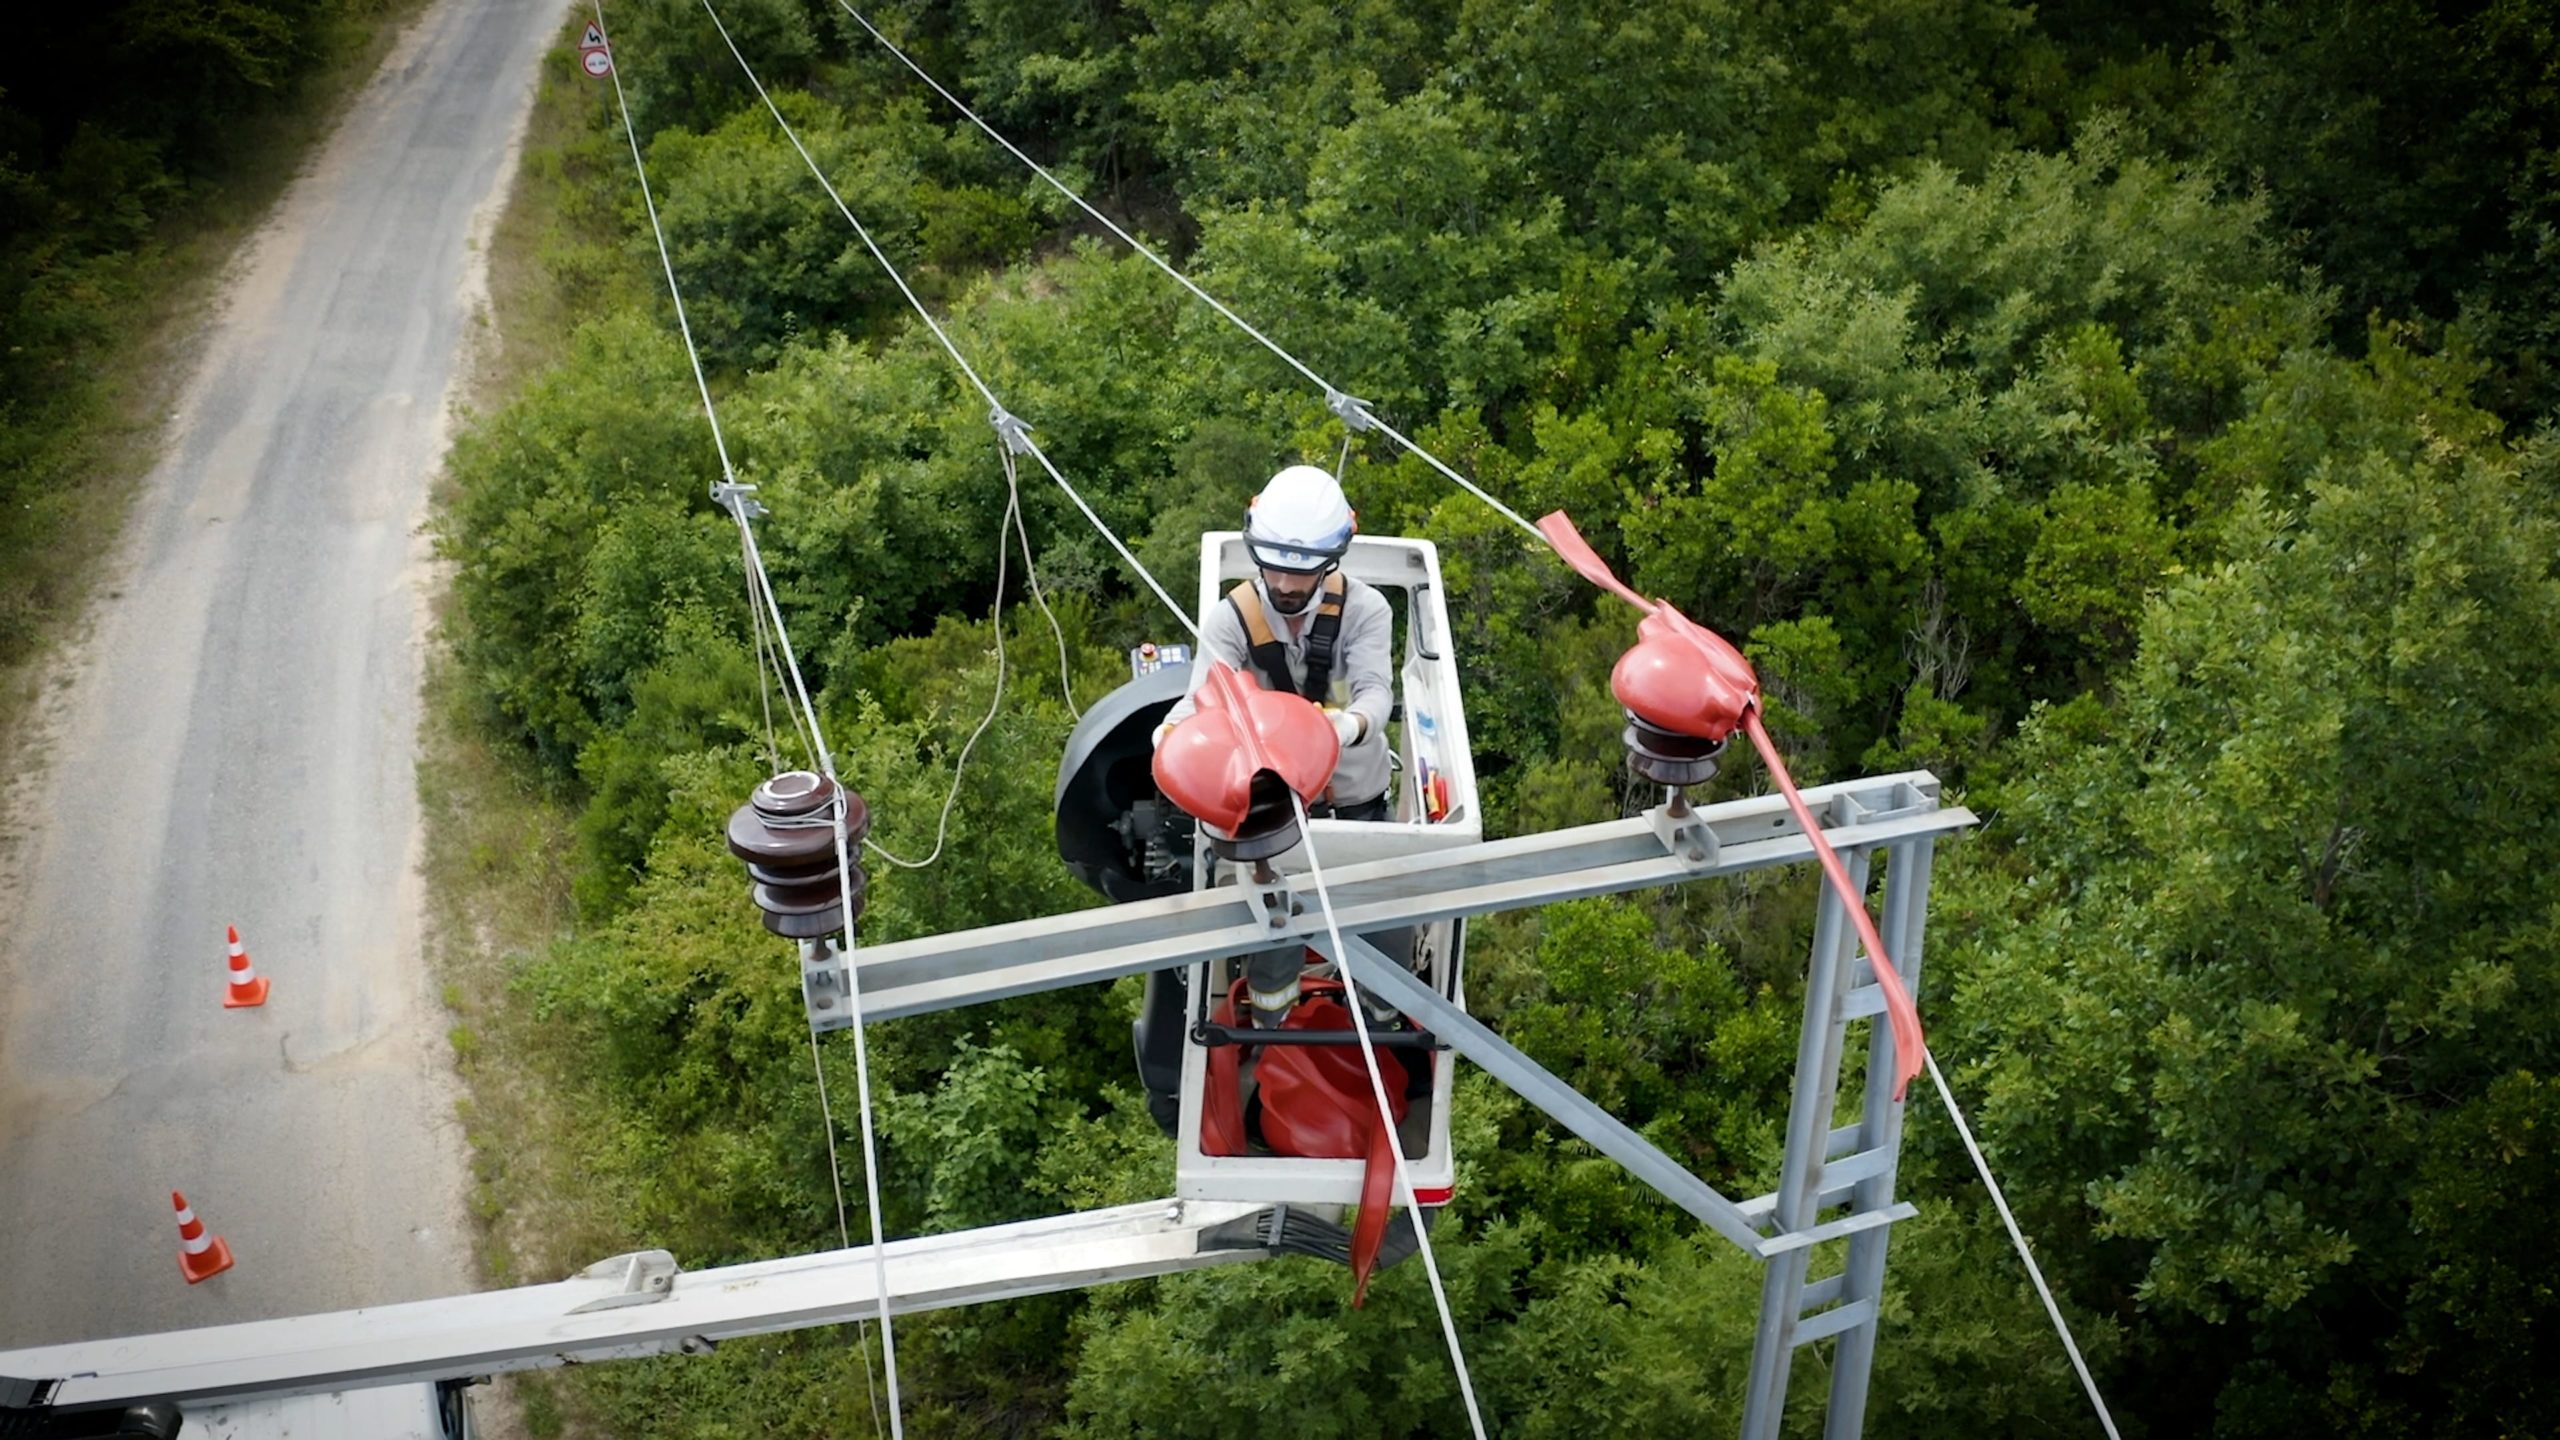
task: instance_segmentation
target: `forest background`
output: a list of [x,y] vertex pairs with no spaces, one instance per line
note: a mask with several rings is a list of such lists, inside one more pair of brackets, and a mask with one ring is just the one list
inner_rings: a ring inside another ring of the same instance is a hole
[[[1800,776],[1926,765],[1987,820],[1941,856],[1923,1013],[2129,1435],[2555,1435],[2560,1385],[2537,1361],[2557,1314],[2559,906],[2541,868],[2560,820],[2560,34],[2544,5],[1842,2],[888,4],[871,16],[1061,174],[1165,244],[1208,288],[1525,514],[1565,506],[1621,571],[1747,645]],[[553,58],[498,258],[504,362],[454,457],[441,525],[455,575],[430,792],[488,1256],[498,1279],[543,1278],[645,1244],[699,1267],[838,1243],[827,1143],[788,951],[759,929],[718,824],[769,765],[734,530],[706,499],[716,466],[615,111],[565,47]],[[1046,813],[1070,713],[1016,567],[995,625],[1004,474],[983,411],[815,186],[697,4],[631,0],[606,16],[732,456],[772,510],[763,544],[842,767],[900,854],[931,850],[954,757],[1008,675],[932,868],[875,871],[865,938],[885,940],[1090,905],[1056,862]],[[714,0],[812,152],[1045,449],[1179,594],[1195,549],[1275,467],[1342,444],[1320,395],[1087,225],[920,87],[828,0]],[[1442,1435],[1464,1427],[1420,1273],[1390,1271],[1354,1311],[1342,1271],[1292,1260],[902,1321],[907,1426],[918,1436]],[[1711,1435],[1735,1429],[1758,1269],[1477,1075],[1461,1084],[1459,1195],[1437,1240],[1476,1381],[1502,1435]],[[1770,1186],[1799,1008],[1810,878],[1798,875],[1645,899],[1580,902],[1474,929],[1468,986],[1478,1014],[1731,1194]],[[1127,983],[878,1026],[872,1052],[891,1233],[957,1228],[1165,1194],[1171,1159],[1133,1087]],[[1502,520],[1416,463],[1362,441],[1347,477],[1365,527],[1441,545],[1492,830],[1518,834],[1630,808],[1605,680],[1628,626]],[[1942,1116],[1914,1104],[1870,1427],[1882,1437],[2093,1433],[2086,1405]],[[98,125],[166,170],[193,131],[102,120],[13,84],[0,98],[10,434],[63,385],[39,307],[81,257],[135,254],[156,203],[149,164],[94,195]],[[832,1330],[563,1375],[529,1389],[534,1429],[644,1437],[871,1433],[877,1365]],[[1076,704],[1090,704],[1171,624],[1045,480],[1022,495]],[[288,6],[227,2],[100,11],[194,16],[236,58],[303,33]],[[853,1094],[850,1047],[827,1048],[831,1093]]]

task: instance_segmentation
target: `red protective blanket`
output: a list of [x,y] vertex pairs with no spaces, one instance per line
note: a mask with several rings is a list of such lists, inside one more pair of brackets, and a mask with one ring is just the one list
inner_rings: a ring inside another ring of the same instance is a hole
[[[1359,1212],[1353,1231],[1354,1306],[1361,1305],[1393,1205],[1394,1133],[1381,1125],[1365,1062],[1357,1045],[1265,1047],[1256,1066],[1263,1140],[1275,1153],[1310,1158],[1362,1158],[1366,1163]],[[1203,1105],[1202,1148],[1207,1154],[1240,1155],[1247,1149],[1239,1088],[1241,1047],[1221,1046],[1211,1051]],[[1339,981],[1310,980],[1281,1029],[1350,1030],[1354,1024]],[[1400,1125],[1410,1106],[1404,1095],[1410,1077],[1403,1051],[1378,1051],[1391,1113]],[[1241,979],[1211,1015],[1216,1024],[1235,1025],[1245,1004]]]

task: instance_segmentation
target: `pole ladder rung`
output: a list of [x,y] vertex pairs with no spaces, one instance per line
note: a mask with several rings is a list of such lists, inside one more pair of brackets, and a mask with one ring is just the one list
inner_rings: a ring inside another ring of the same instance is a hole
[[1876,1302],[1871,1299],[1862,1299],[1843,1304],[1799,1320],[1791,1343],[1798,1348],[1873,1322],[1876,1316]]
[[[1817,1210],[1847,1203],[1854,1185],[1889,1171],[1895,1166],[1898,1157],[1891,1149],[1878,1148],[1859,1151],[1825,1161],[1821,1166]],[[1778,1197],[1774,1192],[1741,1202],[1738,1208],[1755,1225],[1762,1223],[1774,1212]]]

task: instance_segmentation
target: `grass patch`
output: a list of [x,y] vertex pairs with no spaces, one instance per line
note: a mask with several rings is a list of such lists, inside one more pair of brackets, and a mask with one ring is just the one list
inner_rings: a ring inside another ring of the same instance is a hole
[[570,1133],[577,1121],[556,1094],[541,1026],[514,990],[516,977],[550,945],[573,934],[571,814],[519,758],[491,746],[448,654],[431,658],[418,769],[430,912],[430,958],[457,1019],[448,1035],[469,1096],[460,1108],[472,1154],[475,1208],[487,1223],[481,1239],[482,1266],[490,1282],[503,1285],[550,1280],[612,1252],[612,1226],[580,1223],[571,1166],[556,1138]]
[[627,195],[635,202],[629,154],[612,111],[611,91],[578,71],[573,43],[583,19],[573,17],[544,61],[507,203],[492,230],[487,275],[489,311],[474,319],[475,339],[463,393],[463,416],[491,413],[518,394],[529,380],[564,358],[580,319],[614,313],[656,295],[656,270],[642,266],[631,249],[631,232],[617,202]]
[[[454,609],[442,598],[423,691],[418,780],[426,847],[429,959],[456,1022],[449,1036],[468,1097],[457,1106],[469,1147],[476,1250],[483,1282],[495,1287],[548,1282],[630,1247],[626,1227],[580,1169],[581,1137],[594,1127],[565,1041],[578,1022],[537,1017],[516,980],[552,946],[575,936],[576,811],[521,750],[503,743],[453,656]],[[580,316],[624,306],[649,273],[637,268],[611,185],[629,185],[629,159],[618,134],[596,129],[600,87],[576,71],[573,18],[544,62],[507,199],[487,239],[487,308],[473,318],[456,422],[465,428],[496,412],[563,356]],[[495,1399],[531,1437],[600,1433],[579,1387],[560,1374],[527,1372],[500,1379]],[[453,499],[450,470],[436,484],[432,501],[440,513]]]
[[[456,1021],[448,1035],[467,1096],[456,1104],[471,1161],[468,1201],[481,1280],[499,1287],[554,1281],[626,1247],[600,1196],[580,1183],[572,1138],[584,1117],[547,1041],[545,1025],[516,990],[514,980],[552,944],[573,934],[573,813],[537,777],[527,759],[489,743],[485,726],[448,650],[440,646],[428,659],[417,774],[426,848],[428,958]],[[530,1436],[560,1436],[569,1425],[563,1389],[555,1377],[529,1373],[500,1378],[491,1400]]]

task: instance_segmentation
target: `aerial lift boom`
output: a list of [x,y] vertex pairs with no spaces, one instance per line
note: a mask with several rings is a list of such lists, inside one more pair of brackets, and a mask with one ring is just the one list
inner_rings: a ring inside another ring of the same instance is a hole
[[[1820,891],[1782,1182],[1772,1195],[1732,1201],[1358,938],[1361,933],[1798,864],[1813,847],[1779,797],[1761,796],[1692,809],[1674,802],[1628,819],[1343,867],[1327,879],[1349,955],[1334,955],[1310,895],[1230,886],[861,949],[850,961],[823,942],[805,942],[803,969],[814,1024],[842,1015],[842,985],[858,978],[867,1020],[891,1018],[1174,967],[1291,939],[1322,949],[1430,1031],[1768,1268],[1746,1409],[1745,1440],[1774,1436],[1794,1348],[1837,1335],[1828,1432],[1836,1440],[1858,1434],[1878,1319],[1886,1226],[1915,1212],[1892,1194],[1902,1106],[1870,1084],[1857,1122],[1832,1128],[1847,1025],[1879,1016],[1883,1000],[1834,893]],[[35,1426],[144,1404],[287,1396],[705,1349],[725,1338],[862,1319],[880,1309],[869,1247],[685,1273],[663,1250],[620,1256],[553,1284],[319,1315],[0,1352],[0,1435],[85,1432]],[[1174,1199],[890,1243],[886,1252],[891,1312],[921,1311],[1264,1258],[1286,1216],[1253,1202]],[[1933,844],[1976,823],[1966,809],[1941,805],[1935,777],[1917,771],[1812,788],[1804,798],[1861,886],[1884,857],[1883,938],[1907,985],[1916,987]],[[1847,1268],[1817,1281],[1807,1276],[1814,1245],[1849,1236]],[[1892,1033],[1872,1024],[1867,1074],[1890,1074]]]

